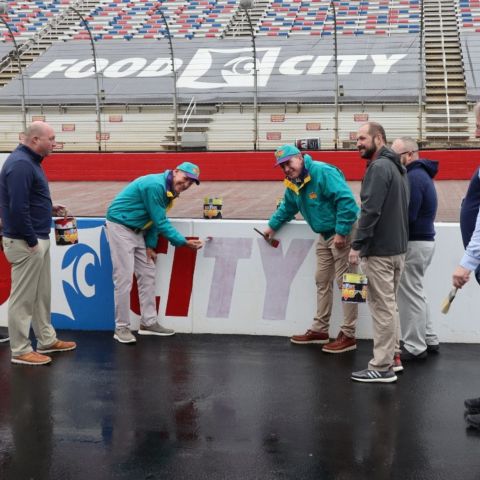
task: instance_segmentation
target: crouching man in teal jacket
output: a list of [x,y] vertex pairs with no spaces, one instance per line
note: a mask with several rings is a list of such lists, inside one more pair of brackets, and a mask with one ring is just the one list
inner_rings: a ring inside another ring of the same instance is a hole
[[107,212],[106,230],[111,252],[113,271],[115,314],[115,327],[114,338],[121,343],[136,343],[136,338],[130,330],[130,293],[133,275],[137,278],[141,315],[139,334],[164,336],[173,335],[175,332],[160,325],[157,321],[155,298],[155,272],[156,248],[159,234],[164,237],[174,246],[186,246],[195,250],[202,248],[201,240],[188,240],[173,227],[166,215],[176,197],[186,190],[194,183],[199,184],[199,167],[189,162],[184,162],[173,170],[167,170],[161,174],[152,174],[140,177],[129,184],[115,197]]
[[336,340],[329,343],[329,325],[333,301],[333,282],[335,278],[338,288],[342,286],[343,274],[349,270],[348,259],[351,237],[354,232],[359,211],[352,192],[347,184],[343,174],[337,167],[321,162],[315,161],[308,155],[303,155],[294,145],[284,145],[275,151],[276,164],[282,168],[286,177],[284,181],[286,188],[283,201],[268,222],[269,227],[263,233],[271,239],[283,224],[293,219],[296,213],[300,211],[307,223],[320,236],[316,247],[317,265],[316,274],[317,296],[317,314],[311,327],[305,334],[291,336],[291,342],[297,344],[325,344],[321,350],[328,353],[340,353],[356,349],[355,331],[358,309],[355,303],[343,303],[343,324]]

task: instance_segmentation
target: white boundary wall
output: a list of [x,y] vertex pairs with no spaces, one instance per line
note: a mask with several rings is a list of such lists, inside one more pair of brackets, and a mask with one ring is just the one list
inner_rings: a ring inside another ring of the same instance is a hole
[[[202,238],[213,237],[196,255],[192,295],[186,297],[188,314],[177,316],[165,316],[175,249],[169,245],[166,254],[159,254],[157,264],[157,293],[160,297],[159,315],[161,322],[179,332],[269,335],[287,336],[305,331],[310,325],[315,311],[315,236],[303,221],[294,221],[282,228],[278,235],[281,242],[279,249],[273,249],[253,231],[253,227],[264,228],[265,222],[256,221],[210,220],[171,220],[183,234]],[[52,311],[54,324],[60,328],[83,329],[111,329],[113,325],[113,299],[111,289],[111,270],[108,247],[103,236],[103,219],[79,219],[79,235],[81,244],[71,247],[52,246]],[[434,260],[426,275],[426,291],[431,307],[433,321],[442,342],[480,342],[480,327],[477,319],[480,309],[480,288],[474,278],[457,296],[447,316],[440,313],[440,306],[451,287],[451,275],[463,252],[458,224],[436,224],[437,238]],[[366,305],[360,305],[357,338],[371,338],[371,319]],[[341,322],[340,296],[337,290],[329,335],[336,336]],[[0,308],[0,325],[7,324],[7,301]],[[182,270],[177,280],[179,285],[188,284],[186,271]],[[139,317],[132,313],[132,328],[138,328]],[[177,250],[177,267],[185,255]],[[172,290],[169,297],[175,297],[176,293]]]

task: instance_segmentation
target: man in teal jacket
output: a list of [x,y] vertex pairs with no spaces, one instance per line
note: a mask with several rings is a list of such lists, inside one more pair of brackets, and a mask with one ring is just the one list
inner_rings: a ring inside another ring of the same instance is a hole
[[317,296],[317,313],[312,326],[305,334],[291,336],[291,342],[297,344],[325,344],[321,350],[328,353],[340,353],[356,349],[355,330],[359,307],[353,303],[343,303],[343,324],[336,340],[329,343],[329,325],[333,301],[333,281],[336,280],[338,288],[342,287],[343,274],[349,270],[348,257],[351,238],[356,226],[359,209],[342,172],[334,166],[313,160],[309,155],[303,155],[294,145],[284,145],[275,150],[276,165],[280,166],[286,175],[284,182],[286,187],[283,201],[268,222],[269,226],[264,232],[267,238],[272,238],[277,230],[285,223],[293,219],[296,213],[300,211],[307,223],[320,236],[316,247],[317,265],[316,274]]
[[157,321],[155,298],[155,272],[156,248],[159,235],[167,238],[173,246],[186,246],[195,250],[202,247],[201,240],[188,240],[173,227],[166,215],[176,197],[186,190],[194,183],[199,184],[199,167],[189,162],[184,162],[173,170],[167,170],[161,174],[152,174],[140,177],[129,184],[114,199],[107,212],[106,230],[110,246],[113,269],[115,311],[115,327],[114,338],[121,343],[135,343],[136,339],[130,329],[130,293],[133,275],[137,278],[141,312],[139,335],[172,336],[175,332],[160,325]]

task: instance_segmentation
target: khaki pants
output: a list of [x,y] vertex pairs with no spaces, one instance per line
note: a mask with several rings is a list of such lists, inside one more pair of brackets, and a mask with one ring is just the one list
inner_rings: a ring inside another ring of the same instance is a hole
[[113,271],[115,314],[115,327],[130,327],[130,295],[134,273],[137,280],[141,314],[141,325],[150,326],[157,322],[157,315],[155,299],[155,279],[156,273],[155,264],[147,259],[145,240],[142,233],[136,233],[127,227],[107,220],[106,225],[106,231],[110,247]]
[[[357,272],[355,267],[349,267],[348,260],[351,239],[356,230],[356,223],[347,237],[346,247],[340,250],[335,248],[333,244],[334,236],[326,240],[320,235],[316,248],[317,265],[316,272],[317,300],[317,313],[312,326],[312,330],[317,332],[328,333],[333,301],[333,281],[341,290],[343,281],[343,274],[349,272]],[[343,323],[340,330],[348,337],[355,337],[356,322],[358,315],[358,305],[354,303],[346,303],[342,302],[343,314]]]
[[8,326],[12,356],[19,356],[33,351],[29,338],[30,327],[33,328],[37,341],[37,347],[48,347],[56,341],[56,333],[51,324],[51,299],[50,240],[38,240],[38,248],[37,252],[32,252],[25,241],[3,237],[4,254],[12,267],[11,277],[12,281],[8,307]]
[[400,325],[397,304],[397,292],[405,261],[405,254],[400,255],[380,257],[372,256],[363,259],[363,267],[368,279],[368,295],[367,299],[373,322],[373,338],[374,346],[373,353],[374,357],[369,363],[368,368],[373,370],[386,371],[391,367],[395,353],[399,345]]
[[436,244],[432,241],[409,241],[405,262],[405,266],[398,289],[398,303],[402,335],[405,349],[410,353],[418,355],[426,351],[428,345],[438,345],[439,341],[433,327],[429,306],[424,289],[424,278],[426,271],[432,260]]

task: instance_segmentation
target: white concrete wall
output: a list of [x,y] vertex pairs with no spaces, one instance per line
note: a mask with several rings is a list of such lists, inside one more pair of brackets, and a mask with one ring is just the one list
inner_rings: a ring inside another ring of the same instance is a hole
[[[175,249],[169,245],[166,254],[159,254],[157,264],[157,293],[160,297],[159,317],[162,323],[181,332],[277,335],[284,336],[303,332],[310,326],[315,310],[315,255],[314,248],[315,236],[304,222],[293,222],[283,227],[278,236],[281,242],[279,249],[273,249],[253,231],[253,226],[262,229],[266,222],[222,220],[173,220],[174,225],[184,234],[202,238],[213,237],[197,255],[194,262],[193,291],[185,293],[183,286],[188,283],[185,259],[192,257],[189,249],[176,249],[175,266],[184,265],[181,270],[176,270],[177,289],[171,285]],[[111,290],[111,270],[108,247],[103,234],[102,219],[79,219],[79,237],[82,244],[70,247],[52,246],[52,310],[54,324],[62,328],[99,329],[111,329],[113,324],[113,300]],[[430,302],[433,321],[442,342],[480,342],[480,327],[477,319],[480,309],[480,288],[474,278],[457,296],[447,316],[439,312],[442,301],[451,288],[451,275],[463,252],[458,224],[437,224],[437,241],[434,259],[426,277],[426,292]],[[359,305],[358,338],[371,338],[371,321],[367,305]],[[167,302],[178,298],[183,295],[186,300],[186,313],[165,316]],[[337,292],[332,318],[330,334],[336,336],[342,318],[340,296]],[[7,301],[0,308],[0,325],[6,325],[7,306]],[[132,312],[132,327],[138,327],[139,317]]]

